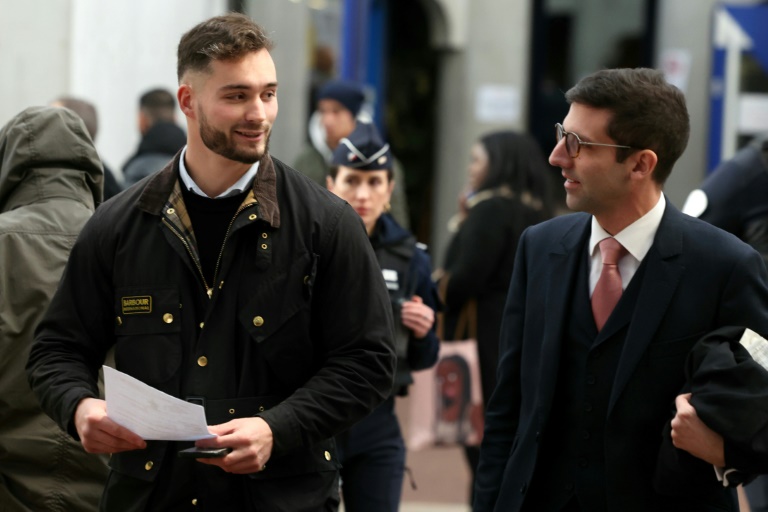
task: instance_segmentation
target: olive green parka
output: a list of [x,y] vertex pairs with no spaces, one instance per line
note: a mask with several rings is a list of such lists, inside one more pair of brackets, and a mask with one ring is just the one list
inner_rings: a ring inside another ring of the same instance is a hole
[[76,237],[102,198],[103,168],[92,141],[79,117],[67,109],[47,107],[30,107],[11,119],[0,131],[0,509],[5,512],[28,511],[67,512],[96,510],[108,472],[104,457],[89,454],[42,411],[28,384],[25,369],[35,330],[53,295]]

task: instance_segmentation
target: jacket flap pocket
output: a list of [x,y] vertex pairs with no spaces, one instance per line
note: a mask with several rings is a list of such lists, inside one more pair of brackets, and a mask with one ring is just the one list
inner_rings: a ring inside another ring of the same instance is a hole
[[117,453],[113,454],[109,460],[109,467],[116,472],[144,481],[149,482],[154,481],[162,465],[164,453],[166,450],[167,442],[151,441],[147,443],[147,448],[143,450],[136,450]]
[[265,280],[251,291],[250,298],[240,311],[239,318],[242,324],[256,342],[260,344],[285,326],[295,321],[294,316],[302,310],[309,312],[310,298],[310,287],[314,284],[316,259],[307,254],[303,254],[295,259],[287,269]]
[[698,340],[702,338],[707,332],[702,332],[694,335],[661,342],[652,343],[649,347],[649,355],[650,359],[654,359],[661,358],[684,355],[687,355]]

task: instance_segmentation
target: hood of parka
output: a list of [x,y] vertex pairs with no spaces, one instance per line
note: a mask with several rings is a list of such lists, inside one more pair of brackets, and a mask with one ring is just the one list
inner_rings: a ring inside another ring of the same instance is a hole
[[92,209],[102,201],[104,172],[102,163],[83,122],[75,113],[68,109],[55,107],[30,107],[13,117],[0,131],[0,213],[50,198],[63,197],[83,202]]

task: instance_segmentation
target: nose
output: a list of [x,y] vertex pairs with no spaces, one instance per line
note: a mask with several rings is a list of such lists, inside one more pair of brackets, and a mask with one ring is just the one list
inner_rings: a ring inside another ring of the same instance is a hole
[[266,116],[264,104],[261,98],[257,96],[250,104],[246,112],[245,117],[246,121],[261,124],[266,120]]
[[565,138],[564,138],[557,142],[551,153],[549,157],[549,163],[553,166],[563,168],[571,166],[573,160],[567,153],[565,145]]
[[356,188],[356,198],[359,200],[364,200],[369,198],[370,196],[370,187],[366,184],[362,184]]

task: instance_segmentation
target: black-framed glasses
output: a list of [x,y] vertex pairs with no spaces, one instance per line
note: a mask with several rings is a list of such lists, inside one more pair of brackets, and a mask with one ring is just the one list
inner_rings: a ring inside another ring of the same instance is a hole
[[579,156],[580,148],[583,145],[611,147],[629,149],[635,149],[629,146],[582,141],[576,133],[565,131],[561,123],[555,123],[556,133],[556,140],[558,144],[565,137],[565,144],[568,155],[572,158],[575,158]]

